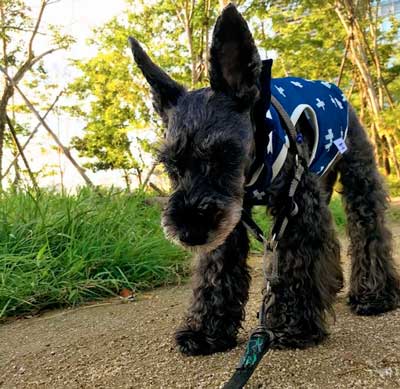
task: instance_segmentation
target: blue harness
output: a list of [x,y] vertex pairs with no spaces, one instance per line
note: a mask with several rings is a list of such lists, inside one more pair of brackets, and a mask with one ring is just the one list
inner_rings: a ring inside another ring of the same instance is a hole
[[[309,170],[319,176],[323,176],[329,169],[340,154],[344,153],[347,149],[345,142],[348,129],[348,103],[342,91],[333,84],[322,81],[313,81],[300,78],[289,77],[271,79],[271,93],[284,109],[295,127],[301,115],[304,114],[314,132],[314,141],[309,162]],[[280,172],[286,160],[290,146],[290,142],[286,132],[283,120],[275,107],[271,105],[266,115],[265,126],[269,136],[264,162],[256,170],[246,185],[246,201],[254,205],[266,205],[266,190]]]

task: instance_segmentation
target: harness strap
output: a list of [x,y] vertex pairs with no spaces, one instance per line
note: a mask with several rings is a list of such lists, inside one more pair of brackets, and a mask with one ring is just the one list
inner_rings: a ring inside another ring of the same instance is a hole
[[[288,225],[290,218],[298,214],[298,207],[294,200],[294,196],[296,192],[305,170],[306,156],[296,131],[289,117],[286,112],[277,100],[272,96],[271,102],[275,107],[285,123],[292,141],[296,148],[294,175],[289,187],[287,204],[277,218],[271,232],[271,237],[268,241],[264,235],[262,230],[246,211],[242,210],[242,217],[241,221],[248,231],[260,242],[264,243],[264,250],[263,267],[265,276],[266,284],[263,294],[263,298],[260,309],[258,314],[259,324],[250,336],[247,344],[245,353],[230,380],[224,385],[223,389],[238,389],[243,388],[250,378],[259,363],[263,357],[270,348],[275,338],[275,334],[266,328],[266,318],[268,313],[275,301],[275,295],[271,287],[279,283],[279,274],[277,248],[279,241],[283,236]],[[272,255],[271,262],[271,274],[268,273],[267,264],[269,255]]]
[[305,151],[302,145],[302,141],[299,141],[300,138],[299,138],[295,128],[291,120],[286,111],[277,99],[271,94],[271,102],[284,122],[290,136],[293,145],[295,145],[298,156],[304,160],[302,161],[307,161],[307,156],[305,155]]
[[243,210],[242,212],[242,216],[241,221],[242,223],[249,232],[253,235],[256,240],[262,243],[266,243],[267,241],[262,230],[247,212]]

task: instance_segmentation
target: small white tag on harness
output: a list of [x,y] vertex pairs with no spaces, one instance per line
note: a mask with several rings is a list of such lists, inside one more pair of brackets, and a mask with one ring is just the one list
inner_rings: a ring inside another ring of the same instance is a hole
[[343,138],[339,138],[335,140],[334,139],[334,143],[338,150],[341,154],[344,154],[347,150],[348,149],[346,144]]

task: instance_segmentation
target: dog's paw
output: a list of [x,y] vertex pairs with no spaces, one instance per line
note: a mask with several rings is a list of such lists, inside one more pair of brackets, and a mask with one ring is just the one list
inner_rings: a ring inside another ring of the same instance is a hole
[[365,296],[359,296],[352,294],[349,295],[348,300],[348,304],[352,312],[358,315],[365,316],[378,315],[395,309],[399,307],[399,302],[400,296],[395,293],[387,293],[385,294],[369,294]]
[[274,333],[276,337],[273,344],[272,348],[279,349],[303,349],[315,346],[323,342],[327,337],[327,333],[324,331],[315,331],[314,333],[310,333],[305,331],[298,331],[294,329],[287,328],[283,330],[275,332]]
[[175,340],[179,350],[181,353],[189,356],[204,355],[208,355],[213,353],[225,351],[232,348],[236,346],[236,339],[220,339],[208,337],[204,333],[185,328],[176,331],[175,336]]

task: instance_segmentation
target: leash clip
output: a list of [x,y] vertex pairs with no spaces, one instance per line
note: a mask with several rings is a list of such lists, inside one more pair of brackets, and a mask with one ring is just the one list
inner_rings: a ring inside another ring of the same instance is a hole
[[278,245],[278,241],[276,238],[276,234],[275,232],[269,240],[267,240],[264,236],[263,239],[265,243],[266,247],[269,251],[274,252],[276,249]]

